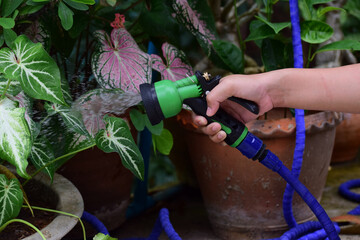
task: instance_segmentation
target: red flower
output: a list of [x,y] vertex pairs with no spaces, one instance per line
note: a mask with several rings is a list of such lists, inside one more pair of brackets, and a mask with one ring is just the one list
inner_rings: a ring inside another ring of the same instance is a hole
[[117,29],[120,28],[124,28],[125,16],[121,14],[117,13],[115,15],[115,20],[109,24],[112,26],[112,27]]

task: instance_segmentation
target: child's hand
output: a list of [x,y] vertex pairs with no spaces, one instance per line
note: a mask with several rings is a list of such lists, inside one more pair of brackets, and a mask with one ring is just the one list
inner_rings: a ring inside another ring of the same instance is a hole
[[198,126],[200,131],[205,134],[209,136],[212,141],[216,143],[220,143],[224,145],[225,145],[225,142],[223,142],[226,137],[226,133],[225,132],[221,130],[221,126],[219,123],[215,122],[211,123],[212,124],[207,125],[207,121],[206,118],[202,117],[203,116],[194,115],[193,122]]

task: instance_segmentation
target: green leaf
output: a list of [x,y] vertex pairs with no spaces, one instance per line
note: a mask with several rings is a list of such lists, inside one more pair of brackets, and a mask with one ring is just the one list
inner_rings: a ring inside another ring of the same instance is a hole
[[114,7],[117,1],[118,0],[106,0],[106,1],[110,6]]
[[0,102],[0,158],[9,162],[16,167],[18,174],[22,177],[28,178],[29,177],[26,171],[26,168],[28,164],[27,159],[30,153],[31,149],[31,136],[28,125],[25,119],[25,108],[18,108],[16,102],[12,101],[7,98],[2,99]]
[[36,5],[34,6],[28,5],[20,9],[19,15],[22,16],[32,14],[37,12],[45,6],[43,5]]
[[332,1],[334,0],[309,0],[310,4],[314,5],[319,4],[327,3]]
[[61,23],[63,27],[65,30],[69,30],[72,27],[73,23],[73,15],[74,15],[73,11],[69,8],[61,1],[59,2],[58,11],[58,15],[61,21]]
[[48,2],[51,0],[32,0],[32,2],[39,3],[44,2]]
[[141,131],[144,130],[145,126],[145,119],[144,114],[143,114],[139,111],[135,109],[131,109],[129,115],[130,113],[130,119],[137,131]]
[[81,3],[91,5],[95,4],[95,0],[70,0],[77,3]]
[[250,33],[248,37],[247,37],[245,41],[251,41],[260,40],[275,35],[275,31],[270,27],[261,21],[259,20],[255,20],[250,23]]
[[357,0],[347,0],[345,6],[344,4],[344,8],[348,11],[348,13],[351,15],[357,18],[358,19],[360,19],[360,2]]
[[15,21],[11,18],[0,18],[0,26],[1,26],[6,29],[10,29],[14,27],[15,25]]
[[276,23],[272,23],[261,17],[255,16],[256,18],[264,23],[273,29],[276,34],[277,34],[282,30],[285,28],[289,27],[291,26],[291,22],[284,22]]
[[306,42],[314,44],[318,44],[326,41],[331,38],[332,34],[333,34],[333,30],[328,24],[318,21],[305,21],[301,23],[301,39]]
[[3,29],[3,33],[5,42],[7,46],[11,46],[17,37],[17,34],[11,29]]
[[30,96],[34,98],[51,101],[57,103],[66,105],[61,88],[60,72],[55,62],[44,49],[41,43],[36,44],[32,42],[25,36],[21,35],[13,42],[12,49],[6,48],[0,49],[0,72],[4,73],[6,78],[19,81],[23,90]]
[[7,86],[8,86],[6,93],[11,95],[15,96],[21,92],[21,90],[22,90],[19,82],[15,80],[11,81],[9,87],[8,85],[8,81],[10,81],[2,75],[0,73],[0,94],[2,94],[5,90]]
[[262,60],[264,64],[265,70],[266,71],[270,71],[278,69],[284,68],[286,64],[285,65],[284,51],[285,45],[280,41],[273,39],[265,39],[262,41],[261,52]]
[[7,17],[11,15],[14,11],[15,9],[19,7],[23,0],[7,0],[2,3],[0,10],[0,15],[3,17]]
[[69,0],[62,0],[71,7],[73,8],[81,11],[85,11],[89,9],[89,7],[85,4],[76,2]]
[[215,40],[212,42],[216,52],[222,60],[227,66],[229,70],[233,73],[243,73],[244,69],[243,53],[242,52],[239,48],[230,42],[219,40]]
[[341,8],[329,6],[327,7],[326,7],[318,9],[317,14],[319,19],[321,17],[328,12],[333,11],[344,11],[345,13],[345,10]]
[[170,131],[166,129],[163,129],[163,130],[159,136],[155,135],[152,135],[153,143],[154,141],[157,150],[161,153],[165,155],[169,155],[171,150],[173,146],[173,137]]
[[124,119],[113,117],[105,116],[104,120],[106,124],[106,128],[99,131],[96,136],[95,140],[98,147],[105,152],[116,152],[120,155],[123,165],[131,171],[134,175],[140,179],[144,179],[144,164],[142,156],[138,148],[131,135],[129,128],[127,124]]
[[0,36],[0,49],[2,47],[5,41],[4,39],[4,35],[2,33]]
[[333,42],[329,44],[325,45],[320,48],[316,50],[316,52],[312,54],[311,61],[315,56],[315,55],[321,52],[329,51],[342,50],[360,51],[360,41],[354,40],[340,40],[342,41]]
[[89,136],[89,135],[88,131],[87,131],[82,119],[81,113],[69,107],[53,103],[54,104],[45,103],[45,108],[50,115],[54,113],[59,113],[61,116],[66,126],[71,130],[82,135]]
[[144,113],[145,125],[152,134],[156,135],[160,135],[163,129],[163,125],[164,125],[163,121],[162,121],[159,123],[155,125],[152,125],[147,115],[145,114]]
[[19,213],[23,203],[23,196],[22,189],[21,191],[19,180],[15,179],[8,180],[5,175],[1,174],[0,175],[0,207],[1,205],[0,212],[0,226],[1,226],[8,221],[18,216]]
[[[43,136],[42,137],[37,139],[34,143],[31,150],[30,156],[30,160],[34,166],[38,169],[42,168],[46,165],[51,161],[55,159],[54,150],[53,152],[53,147],[49,141]],[[54,164],[50,164],[44,168],[43,171],[45,173],[50,177],[52,182],[55,171],[55,166]]]
[[108,235],[106,235],[102,233],[99,233],[95,235],[93,239],[94,240],[118,240],[117,238],[113,238]]

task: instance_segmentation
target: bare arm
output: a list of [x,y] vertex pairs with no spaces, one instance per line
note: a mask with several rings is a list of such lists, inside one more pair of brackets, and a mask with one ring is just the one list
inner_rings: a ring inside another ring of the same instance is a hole
[[[360,113],[360,64],[355,64],[336,68],[322,69],[285,69],[254,75],[230,75],[223,78],[220,84],[207,95],[208,107],[207,115],[211,116],[215,113],[220,105],[235,117],[245,123],[258,117],[252,114],[235,104],[226,100],[229,96],[234,96],[254,101],[260,106],[260,115],[276,107],[285,107],[312,110],[323,110],[347,112]],[[220,124],[213,123],[203,129],[204,133],[208,134],[213,141],[220,142],[225,138],[225,133],[220,130]],[[205,126],[207,123],[204,117],[197,116],[194,121],[200,126]]]
[[347,112],[360,113],[360,64],[351,65],[336,68],[322,69],[289,69],[281,70],[273,73],[279,75],[272,84],[271,79],[267,80],[268,92],[272,100],[274,107],[287,107],[312,110],[325,110]]

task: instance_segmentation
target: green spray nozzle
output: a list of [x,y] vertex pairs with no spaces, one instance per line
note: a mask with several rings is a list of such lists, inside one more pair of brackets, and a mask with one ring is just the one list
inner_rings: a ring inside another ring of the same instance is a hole
[[140,85],[140,90],[143,102],[147,111],[149,119],[152,124],[156,124],[165,118],[168,118],[177,115],[181,111],[184,100],[190,98],[199,97],[204,93],[195,74],[189,77],[173,82],[169,80],[164,80],[156,82],[153,85],[149,84],[144,84]]

